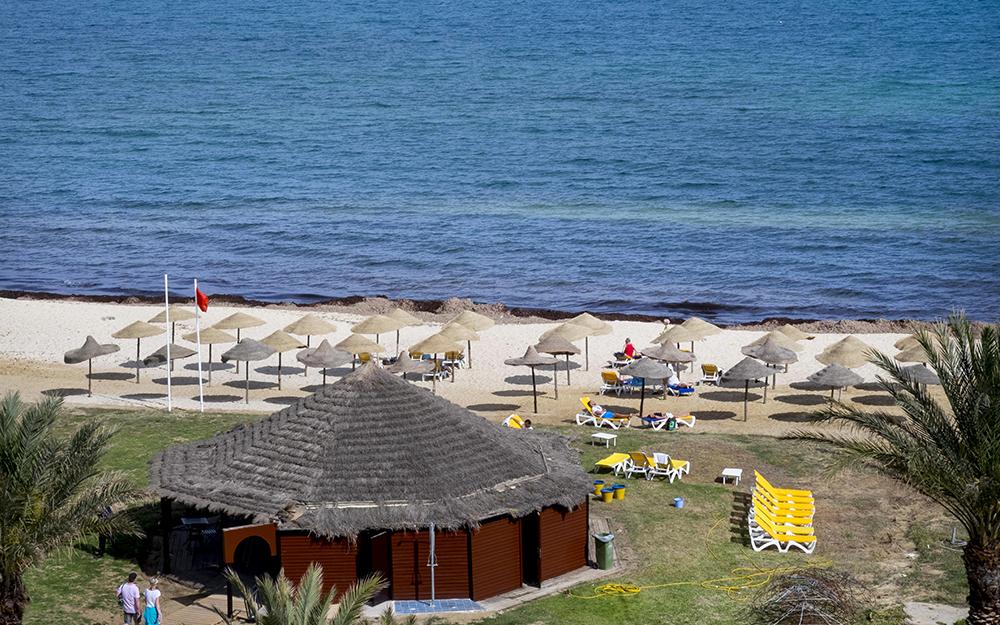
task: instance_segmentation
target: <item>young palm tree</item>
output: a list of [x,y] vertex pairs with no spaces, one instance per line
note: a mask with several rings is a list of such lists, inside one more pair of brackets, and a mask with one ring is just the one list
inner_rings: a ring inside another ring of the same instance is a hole
[[253,620],[260,625],[355,625],[361,622],[362,608],[384,585],[382,578],[377,575],[369,576],[353,584],[341,597],[336,615],[328,620],[327,616],[337,593],[335,586],[325,596],[322,592],[323,582],[322,566],[312,562],[296,587],[281,571],[275,580],[264,575],[255,579],[262,608],[258,607],[256,597],[247,588],[240,577],[231,569],[225,570],[225,575],[243,598]]
[[870,357],[888,376],[879,380],[902,411],[903,417],[885,412],[869,412],[838,402],[818,414],[817,420],[843,424],[853,429],[853,435],[809,432],[797,433],[797,437],[828,443],[839,450],[837,466],[862,463],[917,490],[942,506],[960,522],[970,536],[963,555],[969,586],[970,625],[1000,624],[1000,334],[995,326],[984,328],[978,341],[964,316],[956,315],[930,332],[919,332],[918,339],[941,382],[946,402],[936,401],[925,387],[910,380],[892,358],[877,352]]
[[31,405],[24,404],[17,393],[9,393],[0,400],[0,625],[20,625],[29,597],[22,578],[24,572],[54,550],[92,534],[139,533],[128,515],[100,513],[114,505],[135,501],[139,493],[132,484],[117,472],[99,472],[96,467],[114,431],[95,423],[86,424],[69,437],[56,436],[54,428],[62,404],[59,398],[48,398]]

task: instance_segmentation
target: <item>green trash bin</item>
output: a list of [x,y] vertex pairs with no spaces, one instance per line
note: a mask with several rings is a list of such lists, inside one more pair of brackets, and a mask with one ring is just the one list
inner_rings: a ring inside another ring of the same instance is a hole
[[599,534],[594,534],[596,550],[596,557],[598,568],[603,570],[607,570],[612,568],[614,564],[614,554],[613,545],[614,533],[601,533]]

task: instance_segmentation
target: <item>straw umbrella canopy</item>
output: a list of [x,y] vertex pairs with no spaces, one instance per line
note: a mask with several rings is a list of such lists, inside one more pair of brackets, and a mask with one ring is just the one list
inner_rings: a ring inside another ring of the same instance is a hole
[[794,341],[811,340],[815,337],[802,331],[802,330],[795,326],[788,324],[784,324],[775,329],[777,331],[787,336]]
[[693,331],[701,337],[699,338],[704,338],[721,333],[722,329],[717,326],[698,317],[691,317],[683,322],[681,325],[686,328]]
[[673,344],[678,345],[684,342],[689,342],[693,345],[694,342],[703,338],[701,334],[692,329],[686,327],[682,325],[675,325],[664,329],[652,342],[655,344]]
[[847,368],[837,364],[830,364],[809,376],[807,380],[814,384],[830,388],[830,396],[832,400],[835,389],[841,389],[861,383],[863,379],[861,376]]
[[[227,362],[231,360],[248,362],[264,360],[274,354],[275,350],[271,347],[253,339],[243,339],[235,346],[222,355],[222,361]],[[249,404],[249,378],[250,368],[248,363],[245,369],[246,373],[245,400]]]
[[526,366],[530,367],[532,380],[534,408],[533,412],[537,414],[537,389],[535,373],[535,367],[552,365],[558,362],[558,359],[552,357],[540,355],[537,351],[534,346],[529,346],[523,356],[519,358],[514,358],[505,360],[505,364],[512,366]]
[[578,354],[582,351],[571,342],[565,338],[557,335],[551,335],[535,345],[537,352],[554,356],[564,355],[566,362],[567,384],[570,385],[570,355]]
[[[301,336],[306,336],[306,347],[310,347],[312,335],[326,335],[335,332],[336,326],[332,323],[314,314],[310,313],[302,317],[284,328],[284,332],[294,335]],[[303,376],[308,375],[308,366],[305,366]]]
[[918,344],[918,345],[907,348],[894,356],[894,359],[899,362],[908,363],[925,363],[929,361],[929,357],[925,349]]
[[868,363],[867,351],[871,350],[869,346],[852,335],[841,340],[828,347],[815,358],[822,364],[838,364],[849,369],[856,368]]
[[[366,353],[371,354],[384,352],[386,350],[381,345],[359,334],[352,334],[334,346],[338,349],[351,354],[356,357],[359,354]],[[352,360],[352,369],[356,368],[356,358]]]
[[165,329],[150,324],[142,321],[137,321],[128,325],[112,334],[112,338],[123,339],[136,339],[136,383],[140,383],[140,369],[139,365],[141,361],[140,354],[140,345],[141,339],[165,333]]
[[88,397],[92,395],[92,359],[120,351],[120,346],[113,344],[99,344],[94,337],[88,335],[80,348],[72,349],[64,353],[64,362],[67,364],[76,364],[87,361],[88,365]]
[[794,352],[800,352],[804,350],[804,347],[796,342],[797,341],[781,331],[776,330],[767,333],[748,345],[760,345],[768,341],[772,341],[778,345]]
[[200,337],[198,332],[191,332],[182,337],[189,342],[198,342],[200,338],[200,343],[208,346],[208,384],[211,385],[212,373],[212,348],[214,344],[236,343],[238,339],[230,334],[214,327],[210,327],[200,331]]
[[[418,373],[422,375],[433,371],[434,367],[433,363],[421,360],[414,359],[410,357],[409,352],[404,350],[400,352],[396,360],[391,366],[387,367],[387,371],[394,373],[400,373],[405,380],[407,373]],[[434,390],[436,394],[436,381],[433,381]]]
[[940,379],[934,371],[926,366],[921,364],[918,364],[901,368],[900,372],[901,376],[906,378],[917,384],[925,385],[929,384],[936,385],[941,385]]
[[480,340],[480,335],[473,330],[456,322],[450,322],[443,327],[439,333],[455,341],[467,341],[467,357],[470,369],[472,366],[471,342]]
[[[650,347],[641,351],[644,356],[668,363],[677,364],[694,361],[696,357],[693,353],[684,351],[676,347],[671,343],[666,343],[659,345]],[[680,367],[677,370],[679,375]]]
[[[171,342],[176,342],[176,334],[175,329],[176,322],[189,320],[195,318],[195,313],[185,306],[175,305],[170,305],[169,312],[169,317],[171,325]],[[167,319],[166,311],[162,311],[149,320],[149,323],[166,323]]]
[[643,417],[645,388],[647,379],[654,379],[666,380],[670,375],[670,370],[667,365],[654,359],[648,358],[640,358],[632,362],[621,369],[621,374],[630,375],[641,379],[640,409],[639,416]]
[[281,380],[282,354],[283,352],[306,347],[306,345],[286,332],[278,330],[274,332],[260,341],[275,350],[278,354],[278,370],[277,374],[278,382],[278,389],[282,389]]
[[[451,338],[439,332],[410,347],[410,353],[417,352],[423,354],[428,353],[433,355],[435,369],[438,368],[437,354],[451,352],[461,352],[461,345]],[[453,367],[451,374],[451,380],[454,384],[455,378],[455,371]]]
[[[402,327],[414,327],[424,325],[423,321],[401,308],[397,307],[387,314],[386,316],[400,323]],[[400,334],[400,328],[396,328],[396,351],[399,352]]]
[[316,348],[306,349],[302,350],[296,354],[296,359],[305,366],[319,367],[322,371],[323,381],[323,386],[326,386],[327,368],[333,367],[341,364],[345,364],[353,359],[353,355],[344,351],[339,350],[330,345],[329,341],[325,339]]
[[[222,330],[236,330],[236,337],[238,344],[241,338],[241,330],[247,328],[256,327],[264,325],[264,321],[251,315],[241,312],[237,312],[223,319],[212,327]],[[236,369],[236,373],[239,373],[239,360],[237,360]]]
[[586,312],[569,319],[569,323],[576,324],[589,330],[588,334],[584,335],[585,345],[585,370],[589,371],[589,337],[594,336],[601,336],[609,334],[613,332],[613,327],[609,324]]
[[[143,364],[148,367],[163,364],[167,362],[167,346],[164,345],[149,355],[143,360]],[[172,361],[187,358],[195,354],[196,351],[181,345],[170,344],[170,360],[172,366]]]
[[[781,336],[785,336],[780,333],[775,333],[775,335],[766,335],[764,342],[755,343],[745,346],[740,351],[745,355],[755,358],[771,365],[785,365],[787,370],[787,365],[798,361],[798,358],[794,351],[783,346],[781,340],[776,337]],[[773,380],[772,384],[772,388],[776,388],[776,369],[772,369]],[[765,391],[765,404],[766,402],[766,389]]]
[[906,350],[915,347],[919,347],[920,345],[918,338],[914,335],[910,334],[898,340],[894,344],[894,348],[901,350]]
[[[746,357],[736,365],[725,372],[723,376],[725,380],[740,381],[745,381],[744,414],[744,420],[748,421],[748,401],[749,385],[750,381],[769,377],[773,370],[762,363],[750,357]],[[766,403],[766,382],[764,388]]]
[[494,326],[495,322],[491,319],[481,314],[466,310],[451,319],[448,323],[457,323],[477,332],[482,332]]
[[354,325],[351,329],[352,333],[364,335],[374,334],[376,338],[374,342],[378,343],[380,334],[393,331],[397,331],[405,325],[407,325],[396,319],[383,315],[373,315]]

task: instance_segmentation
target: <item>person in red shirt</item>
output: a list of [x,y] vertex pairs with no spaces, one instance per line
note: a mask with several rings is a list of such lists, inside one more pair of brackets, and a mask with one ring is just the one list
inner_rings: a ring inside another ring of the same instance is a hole
[[625,338],[625,345],[623,351],[626,357],[631,358],[637,358],[641,355],[631,342],[630,338]]

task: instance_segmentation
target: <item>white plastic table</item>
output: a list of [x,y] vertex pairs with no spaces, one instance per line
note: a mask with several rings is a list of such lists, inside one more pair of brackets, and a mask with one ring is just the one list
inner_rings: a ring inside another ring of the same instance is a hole
[[740,482],[742,477],[743,470],[740,468],[724,468],[721,473],[722,477],[722,483],[726,484],[728,479],[730,478],[734,479],[734,483],[738,486]]
[[595,441],[604,441],[605,447],[609,447],[612,443],[616,448],[617,444],[617,435],[615,434],[604,432],[598,432],[591,435],[592,440],[592,444],[595,444]]

